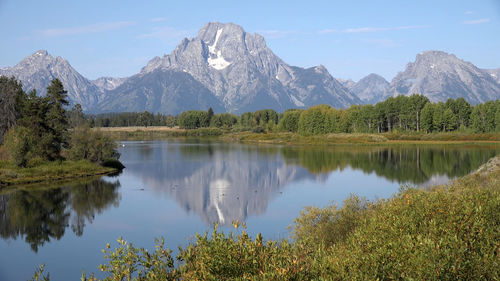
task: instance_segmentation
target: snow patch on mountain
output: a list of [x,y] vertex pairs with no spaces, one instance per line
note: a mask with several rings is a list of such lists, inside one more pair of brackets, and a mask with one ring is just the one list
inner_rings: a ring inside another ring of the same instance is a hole
[[[210,55],[208,56],[207,61],[210,66],[218,70],[220,70],[224,69],[231,64],[230,62],[226,61],[222,55],[222,51],[220,50],[216,50],[216,47],[221,34],[222,34],[223,29],[218,29],[216,33],[216,37],[214,42],[213,45],[209,46],[208,47]],[[212,56],[216,56],[213,59]]]

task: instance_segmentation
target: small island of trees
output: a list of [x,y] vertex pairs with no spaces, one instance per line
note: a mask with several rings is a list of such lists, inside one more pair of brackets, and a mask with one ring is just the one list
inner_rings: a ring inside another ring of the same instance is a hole
[[[65,109],[68,105],[67,94],[60,80],[54,79],[47,89],[47,93],[44,97],[38,96],[34,90],[28,94],[23,91],[21,83],[12,78],[0,77],[0,115],[5,117],[0,120],[0,144],[4,144],[1,149],[0,184],[29,183],[45,180],[51,180],[50,175],[55,180],[64,178],[107,173],[123,166],[118,162],[119,154],[115,151],[116,143],[108,137],[97,131],[92,130],[85,125],[84,116],[78,104],[69,112]],[[45,170],[53,170],[53,173],[44,173]],[[100,166],[91,163],[101,164]]]

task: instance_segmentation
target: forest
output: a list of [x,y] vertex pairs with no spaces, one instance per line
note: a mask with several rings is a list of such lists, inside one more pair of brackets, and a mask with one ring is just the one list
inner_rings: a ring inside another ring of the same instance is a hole
[[[28,93],[24,92],[21,83],[14,78],[9,78],[2,76],[0,80],[0,115],[4,118],[0,118],[0,185],[37,182],[43,180],[53,180],[54,178],[82,176],[90,174],[103,173],[110,170],[103,167],[122,169],[122,165],[118,161],[119,155],[116,151],[116,143],[108,137],[99,132],[90,129],[79,104],[68,110],[69,104],[67,93],[59,79],[53,79],[47,89],[47,95],[39,96],[34,90]],[[97,168],[102,165],[103,169]]]
[[346,109],[337,109],[327,105],[319,105],[304,109],[290,109],[282,113],[269,109],[243,113],[239,116],[231,113],[221,113],[215,114],[211,108],[206,111],[194,110],[184,112],[177,116],[147,113],[119,113],[92,115],[86,117],[93,127],[159,126],[178,127],[185,129],[194,129],[208,127],[227,129],[238,131],[270,132],[281,131],[294,132],[304,136],[317,135],[333,133],[374,133],[397,132],[421,132],[425,133],[458,131],[472,133],[487,133],[500,132],[500,100],[486,102],[482,104],[472,105],[462,98],[449,99],[445,102],[432,103],[427,97],[419,94],[408,96],[401,95],[396,97],[391,97],[374,105],[354,105]]

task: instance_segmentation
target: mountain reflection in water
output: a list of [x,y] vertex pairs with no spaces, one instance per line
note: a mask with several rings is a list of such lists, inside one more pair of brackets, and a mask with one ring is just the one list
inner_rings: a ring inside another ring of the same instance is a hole
[[195,142],[187,143],[171,142],[137,142],[129,143],[122,153],[128,172],[141,179],[144,184],[159,194],[165,194],[173,198],[187,212],[193,212],[199,215],[206,224],[218,223],[224,225],[236,220],[244,221],[250,215],[258,215],[264,213],[270,201],[281,192],[290,183],[306,179],[320,181],[326,180],[330,172],[343,170],[349,168],[378,176],[401,184],[424,185],[431,183],[440,183],[466,174],[476,169],[499,151],[498,147],[456,146],[397,146],[393,147],[373,146],[342,146],[309,148],[301,147],[259,146],[203,142]]
[[[112,206],[118,207],[122,196],[121,184],[127,189],[152,191],[154,195],[164,195],[175,200],[185,213],[195,213],[207,225],[213,224],[228,225],[234,220],[245,221],[250,216],[264,215],[271,201],[284,192],[287,187],[296,182],[326,182],[333,171],[341,172],[346,169],[357,170],[400,184],[423,185],[445,181],[468,174],[500,151],[499,146],[359,146],[305,147],[264,146],[203,142],[153,141],[149,142],[124,142],[125,146],[120,148],[121,159],[127,168],[116,178],[108,178],[52,186],[30,187],[0,191],[0,237],[4,240],[16,239],[22,237],[35,253],[41,245],[61,239],[69,227],[78,236],[83,235],[86,224],[92,223],[96,216]],[[333,186],[327,188],[345,188],[342,186]]]

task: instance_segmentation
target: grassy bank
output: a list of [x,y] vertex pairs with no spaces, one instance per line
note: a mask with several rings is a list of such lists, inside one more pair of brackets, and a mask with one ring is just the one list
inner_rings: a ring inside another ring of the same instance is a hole
[[171,138],[200,137],[218,137],[224,134],[225,131],[215,128],[204,128],[188,130],[184,129],[164,127],[114,127],[110,128],[94,128],[115,140],[153,140]]
[[[195,242],[180,250],[176,257],[172,257],[172,251],[163,247],[163,240],[159,240],[155,251],[151,252],[138,248],[120,238],[116,249],[111,249],[108,243],[104,252],[107,263],[99,268],[108,275],[107,280],[127,280],[134,276],[139,280],[396,280],[497,280],[500,275],[500,157],[495,157],[476,172],[448,184],[425,189],[404,188],[390,198],[373,202],[354,196],[347,199],[340,208],[334,205],[323,208],[306,208],[292,226],[293,240],[267,241],[258,234],[254,239],[235,221],[235,233],[223,234],[215,228],[213,232],[196,236]],[[88,280],[98,280],[92,277]]]
[[430,144],[459,143],[500,143],[500,134],[477,134],[455,133],[414,134],[396,133],[370,134],[347,133],[339,134],[332,134],[308,136],[304,136],[294,133],[287,133],[283,132],[262,134],[247,132],[241,132],[239,133],[228,133],[221,136],[220,139],[226,141],[253,143],[295,144],[300,145],[318,145],[341,144],[401,144],[426,143]]
[[113,168],[103,167],[97,164],[86,161],[66,161],[44,162],[33,167],[25,168],[20,168],[4,160],[0,162],[0,187],[14,185],[23,185],[51,181],[56,181],[81,178],[98,175],[102,175],[116,172],[117,170]]
[[423,134],[425,133],[386,133],[376,134],[354,133],[331,134],[323,135],[303,136],[296,133],[284,132],[258,133],[250,131],[226,130],[215,128],[185,129],[162,127],[115,127],[111,128],[100,128],[96,129],[117,140],[149,140],[171,138],[198,137],[208,137],[222,141],[231,142],[254,143],[289,144],[294,145],[319,145],[342,144],[397,144],[401,143],[405,144],[422,143],[435,144],[458,143],[496,143],[500,144],[500,133],[477,134],[456,132]]

